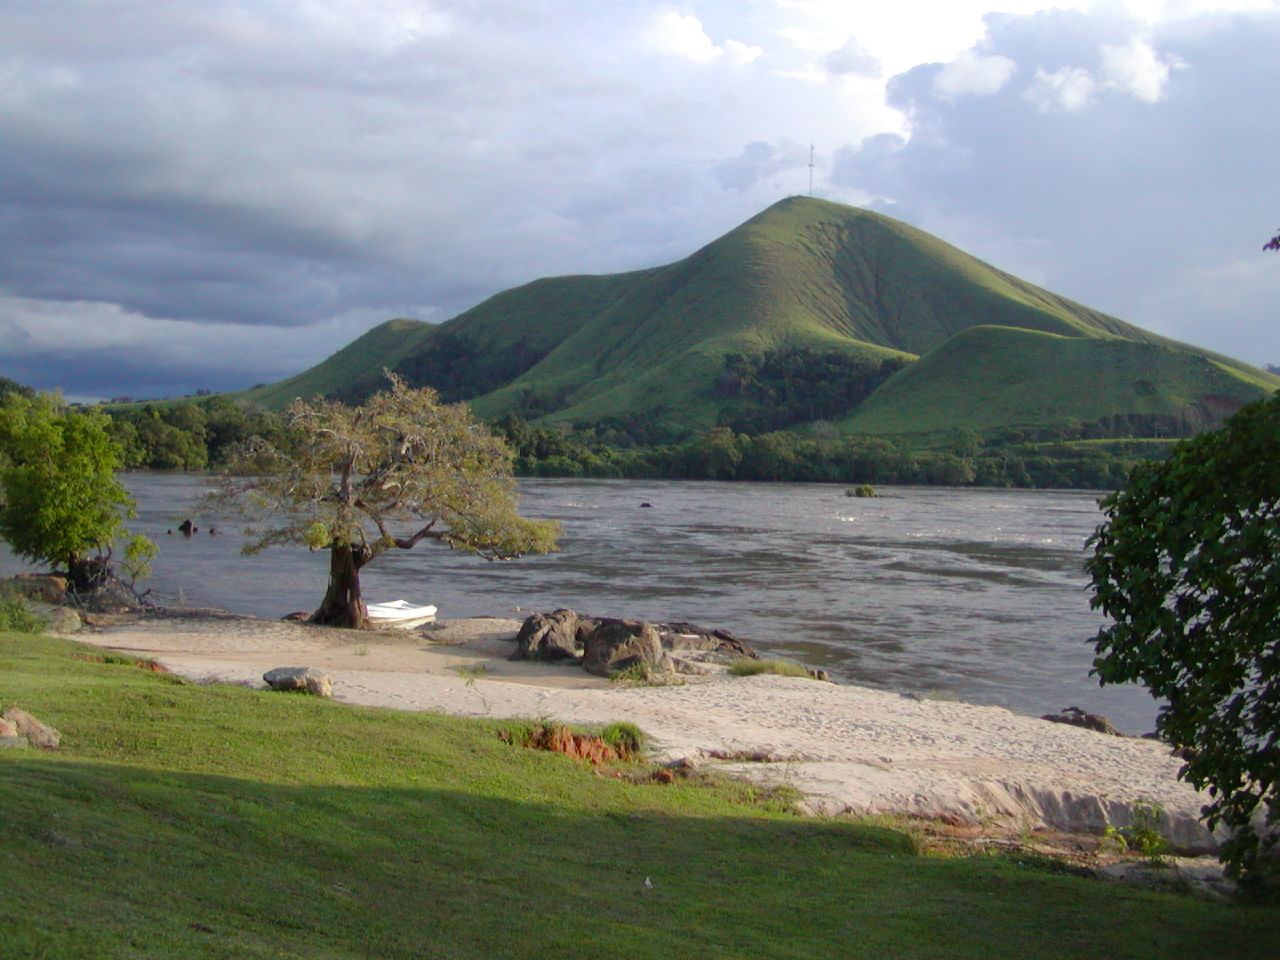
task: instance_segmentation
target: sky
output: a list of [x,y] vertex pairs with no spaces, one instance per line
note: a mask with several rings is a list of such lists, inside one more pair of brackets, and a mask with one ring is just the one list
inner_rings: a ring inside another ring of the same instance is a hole
[[443,322],[499,291],[547,275],[617,272],[677,261],[783,197],[810,192],[816,196],[875,209],[923,228],[1005,270],[1148,329],[1256,363],[1280,363],[1280,256],[1260,248],[1280,227],[1280,0],[1112,0],[1104,2],[857,0],[614,0],[200,0],[0,0],[0,375],[77,399],[168,396],[269,383],[312,366],[383,320],[403,316]]

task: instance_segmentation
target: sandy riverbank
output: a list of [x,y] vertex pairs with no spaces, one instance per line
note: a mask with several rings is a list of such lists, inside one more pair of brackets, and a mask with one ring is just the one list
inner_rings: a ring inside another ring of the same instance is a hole
[[358,633],[210,613],[153,617],[76,636],[83,641],[153,659],[189,678],[260,684],[263,672],[276,666],[313,666],[331,675],[336,700],[365,705],[499,718],[539,716],[582,725],[628,720],[646,730],[663,756],[702,759],[717,755],[767,755],[771,762],[715,762],[732,772],[763,781],[785,781],[802,792],[815,812],[895,812],[1022,828],[1048,827],[1071,832],[1099,832],[1109,822],[1128,824],[1135,804],[1154,804],[1165,811],[1164,833],[1179,846],[1207,850],[1213,842],[1197,818],[1204,798],[1175,778],[1180,764],[1161,743],[1115,737],[1018,715],[1001,708],[925,700],[859,687],[772,676],[691,678],[680,686],[620,688],[575,668],[508,661],[519,620],[477,619],[441,623],[426,631]]

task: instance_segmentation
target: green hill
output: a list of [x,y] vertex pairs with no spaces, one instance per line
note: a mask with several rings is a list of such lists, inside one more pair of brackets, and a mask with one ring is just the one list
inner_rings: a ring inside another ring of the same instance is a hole
[[785,199],[678,263],[620,275],[547,278],[497,295],[441,326],[397,320],[371,331],[325,362],[289,380],[251,392],[251,398],[276,408],[295,396],[323,394],[356,401],[379,387],[382,367],[393,368],[412,383],[436,386],[447,400],[467,400],[487,419],[515,413],[535,422],[581,426],[637,420],[679,434],[700,433],[718,425],[792,425],[815,419],[835,421],[847,432],[918,436],[963,427],[986,433],[1015,428],[1047,429],[1105,421],[1127,430],[1180,423],[1184,432],[1216,421],[1243,403],[1280,387],[1280,377],[1155,335],[1017,279],[918,229],[869,211],[811,198]]
[[981,326],[962,331],[892,378],[841,425],[849,432],[880,435],[940,434],[962,428],[979,431],[1033,429],[1057,425],[1081,425],[1124,419],[1112,433],[1119,436],[1141,427],[1169,436],[1178,422],[1197,430],[1216,423],[1240,406],[1263,395],[1266,380],[1228,366],[1208,355],[1154,342],[1062,336],[1007,327]]
[[244,393],[244,397],[271,409],[281,409],[297,397],[308,399],[318,395],[334,396],[346,393],[350,385],[364,383],[380,378],[383,368],[394,368],[403,358],[422,346],[439,328],[421,321],[409,319],[393,319],[369,331],[320,364],[292,377],[274,384],[256,387]]

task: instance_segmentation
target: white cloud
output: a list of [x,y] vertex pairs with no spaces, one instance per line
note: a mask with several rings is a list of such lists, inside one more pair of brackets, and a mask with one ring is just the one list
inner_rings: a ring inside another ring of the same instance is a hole
[[1016,72],[1017,66],[1013,60],[1001,55],[985,56],[972,51],[966,51],[945,66],[935,77],[933,86],[936,93],[945,98],[952,99],[963,96],[990,96],[1000,91]]
[[761,56],[763,52],[762,47],[750,45],[731,39],[726,39],[724,46],[725,51],[732,62],[741,65],[745,65],[753,62]]
[[877,77],[882,69],[880,61],[869,53],[855,37],[850,36],[844,45],[828,54],[823,62],[828,73],[840,76]]
[[1070,112],[1080,110],[1092,103],[1097,89],[1097,82],[1089,71],[1078,67],[1066,67],[1050,72],[1037,68],[1035,79],[1024,95],[1042,112],[1058,110]]
[[1145,39],[1135,38],[1123,46],[1103,45],[1100,50],[1102,73],[1108,87],[1131,95],[1148,103],[1156,103],[1163,99],[1171,70],[1182,66],[1177,58],[1161,58]]
[[725,56],[733,64],[742,65],[751,63],[763,53],[762,48],[731,39],[726,39],[723,45],[717,45],[708,35],[701,21],[692,14],[685,15],[673,10],[666,10],[658,15],[654,24],[653,40],[657,48],[665,53],[701,63],[708,63]]

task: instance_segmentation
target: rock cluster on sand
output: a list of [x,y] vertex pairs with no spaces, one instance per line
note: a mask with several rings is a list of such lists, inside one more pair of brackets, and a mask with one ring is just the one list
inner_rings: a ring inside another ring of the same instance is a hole
[[549,613],[536,613],[526,618],[516,638],[517,647],[510,659],[581,665],[590,673],[604,677],[637,665],[658,674],[680,673],[697,674],[707,671],[698,661],[746,658],[758,659],[758,654],[728,631],[707,629],[685,622],[653,624],[643,620],[589,617],[562,607]]
[[61,735],[56,729],[42,722],[27,712],[16,707],[11,707],[0,716],[0,747],[12,747],[33,746],[45,749],[56,749],[60,743]]

